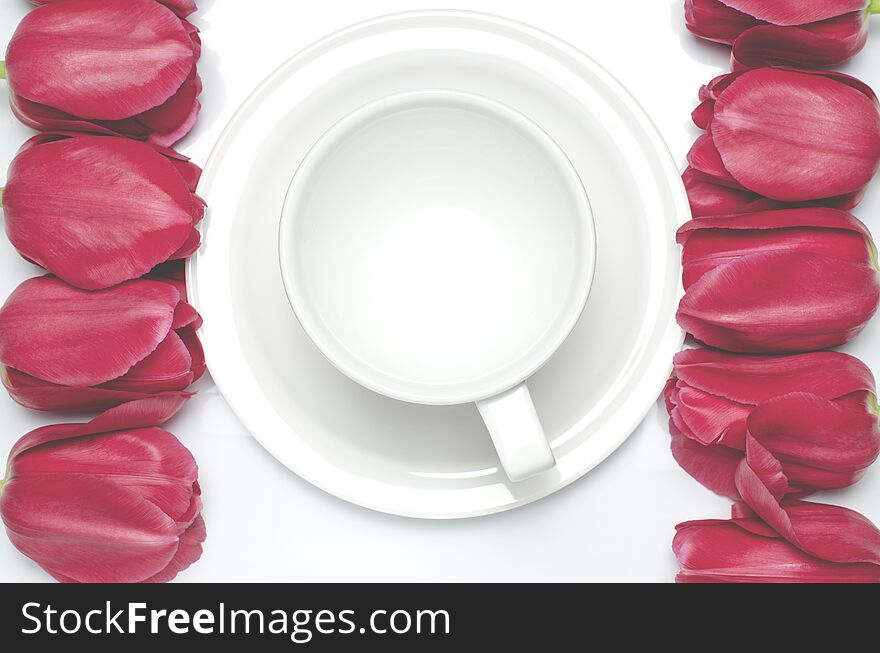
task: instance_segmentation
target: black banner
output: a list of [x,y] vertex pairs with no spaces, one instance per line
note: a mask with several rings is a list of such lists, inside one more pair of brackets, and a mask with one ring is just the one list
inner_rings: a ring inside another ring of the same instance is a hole
[[562,650],[609,649],[598,642],[625,646],[647,639],[655,644],[705,641],[706,646],[760,640],[763,649],[775,639],[789,646],[802,635],[815,645],[827,631],[833,641],[852,640],[859,625],[873,628],[880,590],[865,586],[728,586],[512,584],[508,585],[369,585],[365,584],[207,585],[176,584],[160,586],[3,585],[0,601],[0,641],[6,650],[24,650],[17,645],[44,650],[69,643],[97,650],[124,651],[127,645],[200,646],[227,639],[261,651],[288,650],[374,650],[387,651],[474,650],[486,642],[515,651],[554,647]]

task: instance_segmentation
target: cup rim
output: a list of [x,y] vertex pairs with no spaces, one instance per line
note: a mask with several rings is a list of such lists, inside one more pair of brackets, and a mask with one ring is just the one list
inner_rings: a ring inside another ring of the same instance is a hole
[[[534,121],[508,105],[478,94],[446,89],[423,89],[403,92],[374,100],[349,113],[330,126],[311,147],[295,171],[285,197],[278,232],[278,249],[282,280],[288,301],[298,321],[314,345],[331,364],[355,382],[384,396],[411,403],[429,405],[455,405],[476,402],[494,397],[521,384],[542,368],[569,336],[582,315],[591,291],[596,268],[597,240],[594,213],[581,177],[564,151],[549,134]],[[533,355],[531,363],[518,368],[501,379],[483,384],[479,390],[453,396],[401,391],[382,382],[380,369],[374,376],[356,369],[326,339],[326,330],[316,326],[301,294],[301,285],[294,280],[288,250],[283,244],[292,238],[296,222],[296,209],[309,185],[306,181],[325,156],[346,138],[373,120],[408,107],[422,106],[427,101],[468,107],[472,109],[476,106],[515,126],[555,161],[572,195],[578,198],[579,213],[583,224],[580,253],[587,262],[582,269],[577,297],[566,304],[558,313],[570,312],[568,319],[530,349],[520,353],[514,362],[525,359],[532,351],[539,350],[541,355]]]

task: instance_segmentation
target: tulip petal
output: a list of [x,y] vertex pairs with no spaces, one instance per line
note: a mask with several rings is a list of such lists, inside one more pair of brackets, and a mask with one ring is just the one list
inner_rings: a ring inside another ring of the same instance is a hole
[[173,130],[167,133],[153,133],[149,135],[148,142],[169,147],[176,143],[190,132],[196,123],[201,109],[201,105],[197,100],[193,105],[188,116],[183,123]]
[[715,583],[728,582],[770,583],[777,582],[825,583],[836,582],[880,582],[880,567],[869,564],[836,564],[807,555],[782,539],[756,535],[742,526],[751,523],[746,520],[704,520],[687,522],[677,526],[672,548],[682,568],[676,582],[689,583],[710,582]]
[[117,485],[106,479],[76,474],[58,474],[48,477],[26,477],[8,481],[0,498],[0,509],[10,540],[24,554],[52,573],[79,582],[139,582],[151,577],[167,567],[178,548],[178,529],[174,521],[155,505],[132,490]]
[[190,75],[178,91],[161,105],[137,116],[138,121],[146,125],[152,131],[160,133],[169,133],[181,126],[189,117],[193,106],[202,90],[201,81],[194,67]]
[[89,132],[107,135],[126,135],[141,138],[146,138],[145,129],[143,134],[129,133],[121,134],[105,124],[83,120],[49,107],[28,100],[10,93],[10,104],[13,114],[25,125],[35,130],[56,131]]
[[687,159],[690,166],[699,172],[712,178],[713,182],[736,190],[743,190],[742,185],[728,172],[711,136],[706,133],[697,139],[688,154]]
[[157,574],[144,581],[148,583],[163,583],[171,581],[180,573],[196,562],[202,556],[202,546],[207,536],[204,519],[199,515],[180,537],[178,549],[166,568]]
[[[185,17],[195,12],[197,8],[195,0],[157,0],[167,6],[179,16]],[[38,5],[49,4],[69,0],[30,0],[33,4]]]
[[15,456],[10,463],[10,477],[15,481],[26,478],[48,479],[62,471],[66,474],[82,474],[107,479],[119,487],[129,488],[155,505],[176,521],[189,510],[193,494],[193,483],[197,480],[198,471],[193,457],[174,435],[153,427],[59,440],[31,448]]
[[178,330],[177,332],[189,351],[192,361],[192,366],[193,382],[199,380],[206,371],[206,362],[204,352],[196,331],[197,326],[190,326]]
[[128,0],[125,4],[100,0],[79,0],[42,6],[26,15],[10,41],[6,61],[9,84],[15,94],[40,104],[55,107],[64,112],[90,119],[113,120],[134,116],[162,104],[179,90],[194,68],[193,44],[180,19],[165,7],[150,0]]
[[756,405],[782,395],[800,391],[809,392],[828,399],[835,399],[859,392],[874,393],[875,381],[870,369],[855,357],[839,352],[820,352],[791,356],[744,356],[703,349],[686,349],[675,356],[675,375],[682,383],[738,403]]
[[6,368],[3,377],[3,382],[11,397],[18,403],[33,410],[54,412],[89,413],[106,410],[128,402],[166,395],[183,399],[189,398],[193,394],[185,392],[164,393],[153,395],[142,392],[121,391],[92,387],[74,387],[52,384],[20,372],[11,368]]
[[745,30],[757,24],[756,18],[737,10],[718,0],[685,0],[685,15],[687,28],[696,35],[705,39],[727,44],[732,44],[739,34]]
[[26,280],[14,291],[0,311],[0,362],[30,375],[56,384],[82,387],[102,384],[123,375],[133,366],[155,350],[171,328],[175,306],[179,300],[179,293],[172,284],[148,280],[131,281],[107,290],[88,292],[76,289],[51,276]]
[[701,129],[708,130],[714,113],[714,108],[715,102],[712,100],[705,100],[699,104],[697,108],[692,113],[692,119],[695,125]]
[[27,148],[13,161],[3,199],[7,233],[13,245],[25,256],[73,285],[86,289],[106,288],[143,275],[170,257],[186,243],[192,232],[193,197],[186,181],[170,161],[145,144],[122,138],[84,135]]
[[731,401],[713,394],[706,393],[696,388],[684,385],[677,392],[674,409],[676,424],[681,423],[688,427],[682,431],[693,439],[703,444],[720,444],[742,450],[745,444],[745,427],[746,421],[753,407]]
[[191,370],[193,361],[188,349],[176,332],[170,331],[166,337],[152,353],[136,364],[124,375],[100,386],[105,389],[149,393],[157,393],[183,390],[192,383],[193,377]]
[[765,252],[744,257],[722,265],[705,274],[689,288],[679,306],[678,322],[696,338],[709,345],[730,351],[762,353],[781,353],[818,350],[844,344],[857,335],[876,311],[880,295],[877,273],[871,266],[846,262],[828,257],[797,252]]
[[781,396],[761,404],[754,409],[748,420],[748,434],[783,463],[786,475],[793,486],[803,487],[811,491],[845,487],[855,482],[880,454],[880,429],[875,415],[871,413],[866,405],[859,408],[838,404],[813,394],[800,392]]
[[812,68],[838,65],[847,61],[863,49],[867,40],[867,22],[863,20],[860,14],[850,14],[835,20],[832,25],[824,24],[822,30],[803,29],[796,27],[782,27],[770,25],[757,26],[743,32],[733,44],[732,61],[734,71],[765,66],[788,66]]
[[848,213],[831,208],[808,207],[802,208],[754,213],[746,215],[724,216],[691,220],[678,230],[678,242],[684,246],[683,261],[683,282],[686,290],[704,274],[729,261],[756,253],[774,251],[793,251],[818,254],[858,263],[870,264],[871,258],[866,243],[870,235],[865,225]]
[[765,198],[750,191],[733,189],[716,183],[706,176],[693,168],[689,167],[682,176],[689,200],[691,211],[694,217],[735,214],[777,208],[781,208],[781,204]]
[[173,417],[182,407],[188,397],[178,393],[169,393],[129,402],[108,410],[88,422],[50,425],[31,431],[16,442],[9,455],[10,462],[30,449],[61,440],[125,430],[133,430],[159,426]]
[[743,457],[743,452],[719,445],[703,445],[677,432],[672,432],[671,449],[674,458],[683,470],[708,489],[718,494],[738,501],[740,496],[735,483],[735,474],[738,466]]
[[749,437],[746,457],[737,468],[736,483],[744,502],[764,521],[789,542],[808,554],[836,563],[867,563],[880,565],[880,531],[862,515],[842,507],[798,501],[779,502],[787,491],[788,483],[780,464],[755,438]]
[[873,100],[854,88],[829,77],[786,70],[764,68],[748,71],[738,77],[718,98],[712,123],[712,138],[726,170],[743,187],[775,200],[797,202],[840,196],[857,192],[867,186],[880,166],[880,114]]
[[168,257],[168,260],[174,260],[185,259],[198,250],[201,243],[201,233],[196,229],[191,227],[188,237],[179,248]]
[[863,12],[866,8],[865,0],[836,0],[832,2],[828,0],[723,0],[724,4],[736,10],[754,17],[759,20],[779,25],[798,25],[826,20],[850,12]]

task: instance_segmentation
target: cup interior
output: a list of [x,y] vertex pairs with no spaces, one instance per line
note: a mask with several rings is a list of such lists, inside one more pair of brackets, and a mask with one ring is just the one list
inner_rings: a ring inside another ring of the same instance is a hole
[[279,237],[282,272],[288,297],[302,326],[325,356],[349,377],[378,392],[401,400],[432,404],[464,403],[490,397],[519,383],[539,369],[566,338],[580,316],[589,293],[596,257],[593,218],[583,184],[561,148],[536,124],[509,107],[476,95],[442,90],[404,93],[371,103],[339,121],[315,144],[294,175],[284,206]]

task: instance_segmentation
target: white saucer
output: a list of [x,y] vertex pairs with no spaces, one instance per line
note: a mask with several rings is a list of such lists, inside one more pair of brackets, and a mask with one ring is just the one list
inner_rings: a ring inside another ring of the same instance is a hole
[[[210,157],[198,191],[209,203],[201,250],[189,260],[189,295],[206,320],[200,334],[214,380],[244,424],[275,457],[310,482],[348,501],[389,513],[430,518],[468,517],[509,509],[548,495],[582,476],[614,451],[638,425],[660,393],[683,337],[673,318],[680,293],[680,264],[673,233],[690,215],[677,168],[655,128],[634,99],[608,73],[579,51],[536,29],[501,18],[471,13],[441,11],[408,13],[373,20],[332,35],[288,61],[255,91],[233,118]],[[599,251],[593,290],[578,325],[554,357],[528,382],[558,462],[556,470],[525,482],[510,483],[501,470],[484,425],[474,406],[422,406],[389,399],[354,383],[328,363],[303,332],[285,296],[278,260],[278,227],[288,183],[310,148],[331,125],[358,108],[387,95],[427,88],[443,88],[484,95],[512,107],[540,125],[564,150],[584,182],[595,216]]]

